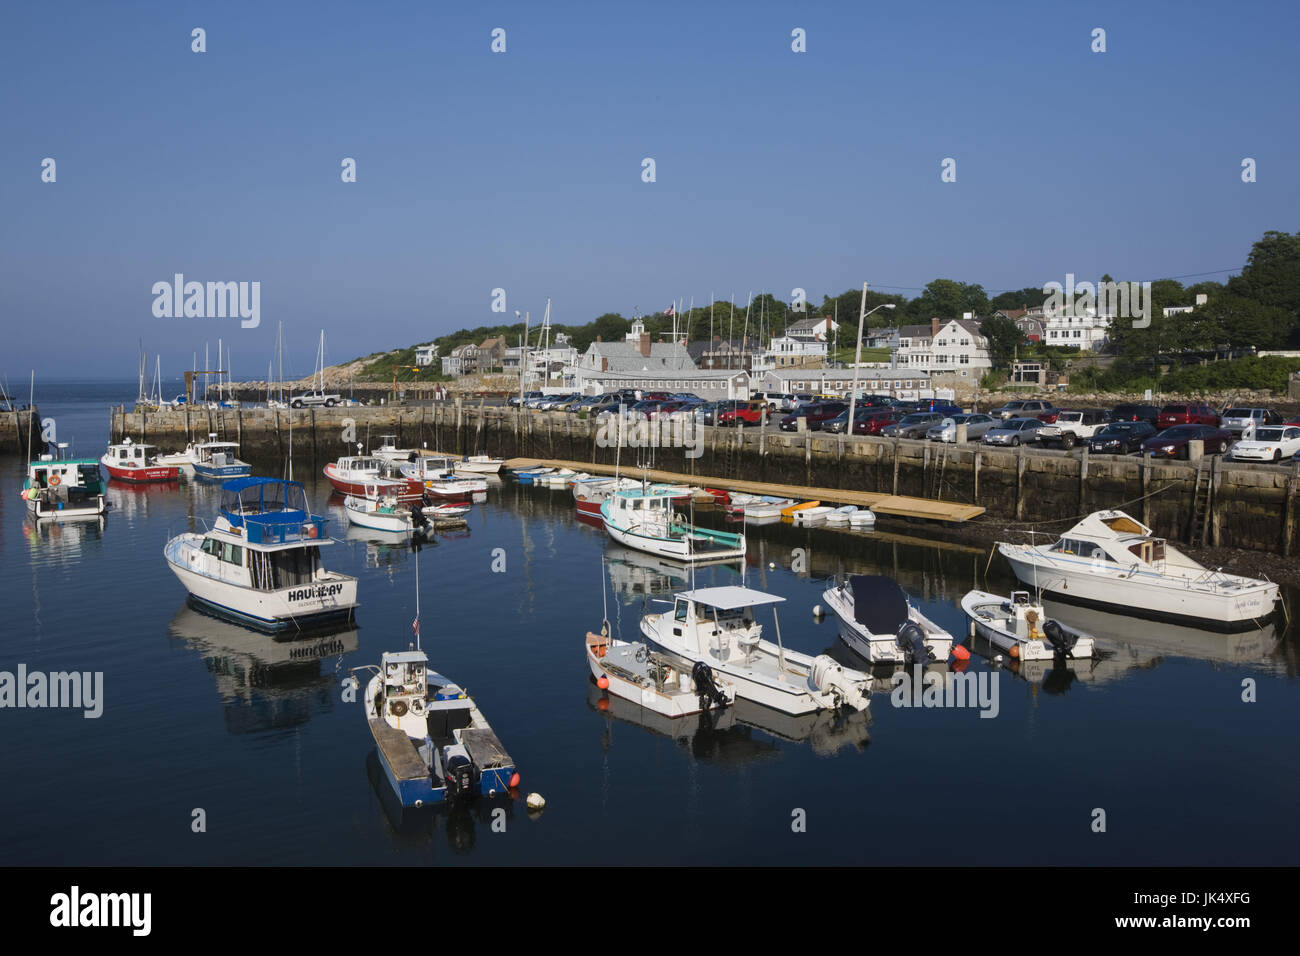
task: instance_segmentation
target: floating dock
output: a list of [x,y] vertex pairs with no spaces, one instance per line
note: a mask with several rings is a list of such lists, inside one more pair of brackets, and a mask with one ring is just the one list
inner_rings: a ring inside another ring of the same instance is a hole
[[[823,504],[856,505],[884,515],[954,523],[968,521],[985,513],[984,507],[957,502],[948,502],[879,492],[804,486],[685,474],[660,470],[638,471],[621,469],[626,477],[638,477],[643,474],[652,482],[688,485],[800,500],[820,500]],[[538,467],[568,468],[593,474],[614,475],[617,470],[615,466],[586,462],[529,458],[513,458],[505,462],[506,469]]]

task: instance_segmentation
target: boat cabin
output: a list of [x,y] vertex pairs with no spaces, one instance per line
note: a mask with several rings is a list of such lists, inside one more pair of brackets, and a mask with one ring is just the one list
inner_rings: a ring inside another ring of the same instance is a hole
[[382,474],[385,463],[382,459],[372,456],[348,456],[339,458],[335,464],[335,468],[341,478],[363,478],[367,476],[376,476]]
[[206,442],[195,446],[198,462],[212,465],[216,467],[223,467],[238,463],[238,450],[239,446],[237,442]]
[[151,445],[134,443],[128,438],[119,444],[109,444],[107,454],[108,460],[112,465],[122,467],[147,467],[149,463],[147,450],[156,446]]
[[711,656],[724,663],[733,657],[746,657],[757,648],[762,638],[763,626],[756,621],[755,607],[783,602],[785,598],[738,586],[724,586],[683,592],[676,594],[671,623],[667,622],[673,638],[683,643],[688,653]]
[[1046,549],[1047,554],[1082,558],[1099,565],[1132,566],[1135,561],[1158,570],[1163,569],[1169,550],[1165,539],[1155,536],[1151,529],[1122,512],[1111,511],[1098,513],[1088,516]]

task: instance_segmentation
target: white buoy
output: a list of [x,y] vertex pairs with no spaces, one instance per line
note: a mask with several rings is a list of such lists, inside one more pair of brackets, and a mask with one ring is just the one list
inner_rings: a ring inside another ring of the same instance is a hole
[[546,801],[539,793],[533,792],[528,795],[526,799],[526,805],[529,810],[540,810],[544,808]]
[[775,570],[776,566],[775,562],[769,562],[769,570]]
[[824,615],[824,610],[819,603],[818,605],[814,605],[813,612],[814,618],[821,619]]
[[994,662],[1000,663],[1003,661],[1003,657],[1000,653],[994,656]]

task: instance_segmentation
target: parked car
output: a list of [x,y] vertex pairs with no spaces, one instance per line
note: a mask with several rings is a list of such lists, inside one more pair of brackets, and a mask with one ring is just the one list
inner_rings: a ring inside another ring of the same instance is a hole
[[[855,422],[854,435],[878,435],[883,428],[899,422],[905,415],[889,407],[858,406],[854,412]],[[848,417],[847,408],[834,418],[822,424],[821,429],[825,433],[838,434],[845,434]]]
[[957,439],[957,425],[966,424],[966,438],[971,441],[978,440],[997,423],[991,415],[980,413],[961,413],[947,416],[938,424],[927,430],[927,438],[933,441],[956,443]]
[[1280,462],[1284,459],[1293,459],[1300,451],[1300,426],[1265,425],[1256,427],[1252,438],[1239,441],[1232,446],[1230,456],[1232,460]]
[[747,401],[737,401],[733,408],[720,412],[717,416],[717,425],[724,426],[744,427],[746,425],[757,425],[761,423],[767,410],[767,404],[760,400],[751,400]]
[[959,406],[941,400],[923,399],[918,404],[917,411],[930,411],[945,416],[950,416],[964,413],[964,409]]
[[1008,421],[1013,418],[1034,417],[1053,411],[1055,407],[1052,402],[1044,400],[1014,400],[990,413],[993,417]]
[[844,401],[833,401],[813,402],[801,407],[793,413],[782,418],[779,423],[779,428],[784,431],[798,431],[798,419],[805,418],[807,429],[813,431],[821,430],[824,424],[842,413],[847,414],[848,406]]
[[540,398],[543,394],[539,391],[533,390],[524,392],[523,396],[513,395],[508,399],[508,405],[512,407],[518,407],[521,403],[526,401],[531,398]]
[[1028,417],[1018,417],[999,423],[985,433],[981,440],[982,444],[993,445],[1016,446],[1037,441],[1037,431],[1043,427],[1043,422],[1036,418]]
[[1111,418],[1113,422],[1130,421],[1145,421],[1155,426],[1160,414],[1160,409],[1156,406],[1150,404],[1130,403],[1121,403],[1111,410]]
[[1126,421],[1108,423],[1086,441],[1089,452],[1097,454],[1122,454],[1126,455],[1139,450],[1145,440],[1155,434],[1157,429],[1151,422],[1139,420],[1135,421]]
[[333,407],[341,402],[341,395],[317,390],[310,390],[290,398],[290,405],[294,408],[301,408],[307,406],[316,406]]
[[1082,440],[1090,438],[1099,430],[1110,422],[1109,411],[1085,409],[1083,410],[1059,410],[1054,423],[1044,423],[1038,432],[1038,440],[1046,444],[1058,443],[1067,450],[1072,448]]
[[1221,424],[1221,417],[1212,407],[1202,401],[1201,403],[1180,403],[1167,405],[1162,408],[1156,423],[1158,428],[1167,429],[1177,425],[1189,424],[1213,426],[1217,429]]
[[1222,414],[1221,427],[1240,436],[1252,424],[1257,428],[1261,426],[1275,426],[1283,424],[1283,417],[1271,409],[1255,407],[1233,407],[1224,410]]
[[1214,425],[1200,424],[1181,424],[1165,429],[1144,441],[1141,448],[1143,454],[1152,458],[1189,458],[1188,443],[1195,438],[1204,441],[1204,454],[1216,454],[1225,452],[1233,443],[1234,436],[1229,432]]
[[880,431],[886,437],[915,438],[924,438],[930,427],[942,421],[945,416],[934,412],[916,412],[905,416],[898,422],[887,426]]

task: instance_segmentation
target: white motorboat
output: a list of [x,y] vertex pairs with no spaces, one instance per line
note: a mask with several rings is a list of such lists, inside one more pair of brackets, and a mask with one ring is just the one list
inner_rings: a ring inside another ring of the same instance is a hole
[[210,441],[195,446],[196,459],[191,466],[196,478],[212,480],[224,480],[251,475],[252,466],[238,458],[239,446],[237,442]]
[[344,502],[344,512],[349,522],[360,527],[387,532],[426,534],[434,529],[426,510],[417,503],[408,508],[395,496],[382,494],[376,489],[376,493],[363,496],[346,496]]
[[547,474],[536,477],[533,482],[534,486],[547,487],[564,487],[579,476],[578,472],[569,468],[560,468],[551,471]]
[[760,496],[758,500],[744,504],[743,513],[747,519],[756,519],[777,518],[781,517],[784,511],[796,503],[793,499],[774,496]]
[[221,616],[272,632],[343,619],[350,620],[357,605],[357,581],[353,577],[324,569],[320,560],[320,548],[333,543],[325,534],[325,518],[310,513],[302,483],[266,478],[245,477],[223,482],[221,512],[212,529],[203,534],[185,533],[169,540],[163,550],[169,565],[194,600]]
[[682,668],[669,656],[649,649],[644,643],[621,641],[609,636],[608,627],[604,626],[599,634],[588,632],[586,636],[586,652],[589,669],[599,688],[619,697],[639,703],[644,708],[669,717],[679,717],[727,706],[735,701],[735,688],[732,683],[714,675],[707,663],[695,662],[688,668]]
[[817,506],[794,510],[791,515],[794,524],[814,524],[827,520],[835,510],[832,506]]
[[465,473],[491,475],[499,473],[504,464],[504,459],[496,458],[486,455],[463,456],[456,464],[455,471]]
[[197,445],[193,442],[189,442],[183,451],[156,455],[153,460],[156,465],[174,467],[179,469],[181,474],[188,477],[195,476],[194,466],[200,459]]
[[381,443],[379,447],[371,450],[370,456],[394,464],[405,462],[424,454],[421,450],[409,448],[396,448],[396,435],[381,435],[380,439]]
[[520,781],[512,760],[472,698],[446,677],[428,669],[427,654],[414,648],[407,651],[383,653],[379,666],[367,665],[353,670],[374,670],[364,692],[363,709],[387,780],[404,807],[419,807],[481,796],[510,796]]
[[728,586],[678,592],[672,612],[645,615],[640,624],[645,637],[670,655],[692,664],[699,662],[707,664],[718,678],[734,683],[737,696],[792,715],[842,707],[860,711],[870,705],[869,675],[845,668],[828,655],[812,656],[783,648],[779,625],[773,608],[776,642],[764,639],[762,626],[755,621],[754,608],[781,602],[784,598],[744,587]]
[[851,518],[858,510],[857,506],[849,505],[832,509],[824,518],[825,522],[828,526],[847,526],[851,524]]
[[867,530],[873,528],[876,522],[876,514],[868,508],[862,508],[854,511],[849,514],[849,523],[852,528],[862,530]]
[[697,527],[673,512],[672,502],[678,495],[678,488],[669,486],[643,486],[614,492],[601,503],[601,516],[608,534],[618,543],[653,554],[687,562],[712,561],[743,559],[746,553],[745,535]]
[[919,664],[945,662],[952,650],[953,636],[929,619],[911,604],[902,588],[891,578],[875,575],[851,575],[846,582],[842,582],[824,592],[823,599],[839,621],[839,634],[844,643],[872,664],[889,663]]
[[970,620],[972,633],[976,634],[1013,657],[1023,660],[1051,660],[1058,656],[1088,658],[1093,656],[1094,642],[1092,636],[1047,617],[1041,604],[1032,603],[1028,591],[1013,591],[1009,599],[987,592],[972,590],[961,599],[961,607]]
[[[43,454],[39,459],[29,462],[28,471],[21,494],[30,514],[36,519],[62,521],[103,515],[108,507],[105,495],[106,484],[100,472],[100,462],[95,459],[56,459],[52,454]],[[66,443],[59,443],[60,454],[66,448]]]
[[487,493],[487,479],[479,476],[461,475],[456,473],[451,459],[444,457],[424,456],[400,465],[398,469],[401,475],[408,479],[422,482],[427,494],[444,499],[466,499],[477,493]]
[[1226,631],[1254,628],[1277,609],[1280,588],[1273,582],[1246,577],[1203,566],[1155,535],[1151,529],[1120,510],[1098,511],[1081,520],[1054,543],[1041,545],[997,543],[998,550],[1009,561],[1018,578],[1036,593],[1089,607],[1117,609],[1132,615]]

